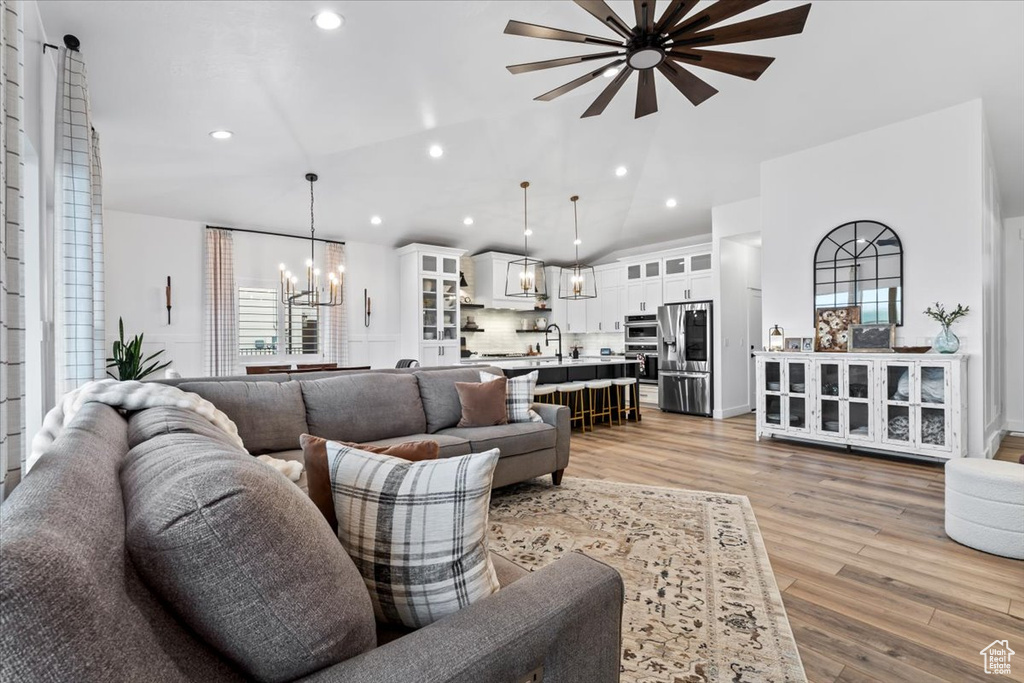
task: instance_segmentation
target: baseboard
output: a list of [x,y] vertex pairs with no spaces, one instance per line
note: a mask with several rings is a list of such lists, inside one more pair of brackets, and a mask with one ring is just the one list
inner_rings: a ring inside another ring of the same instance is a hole
[[1005,427],[1005,431],[1009,432],[1020,433],[1024,433],[1024,420],[1007,420]]
[[750,409],[749,405],[743,403],[743,405],[727,408],[723,410],[714,410],[712,415],[713,419],[727,419],[749,413]]
[[1000,446],[1003,439],[1006,434],[1006,430],[997,430],[987,438],[985,445],[984,457],[988,459],[993,459]]

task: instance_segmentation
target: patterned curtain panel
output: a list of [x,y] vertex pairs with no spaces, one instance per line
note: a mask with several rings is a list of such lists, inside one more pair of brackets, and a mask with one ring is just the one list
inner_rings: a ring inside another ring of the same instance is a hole
[[237,294],[235,282],[233,256],[233,237],[230,231],[207,227],[206,232],[205,257],[205,316],[206,324],[204,344],[205,372],[209,376],[223,376],[235,374],[238,363],[238,329]]
[[62,301],[57,307],[57,345],[57,393],[69,391],[91,380],[105,377],[105,325],[101,172],[98,135],[92,127],[85,66],[81,52],[60,48],[56,116],[55,203],[56,291],[63,294]]
[[[325,322],[323,330],[323,352],[326,362],[333,362],[342,367],[348,365],[348,336],[346,311],[348,303],[344,305],[335,307],[329,307],[325,309]],[[329,271],[334,270],[339,266],[345,266],[345,248],[343,244],[333,243],[326,243],[326,266]]]
[[25,455],[24,358],[24,239],[22,181],[24,164],[21,152],[23,97],[21,86],[23,71],[23,33],[19,2],[0,0],[0,161],[0,286],[0,500],[4,499],[19,481]]

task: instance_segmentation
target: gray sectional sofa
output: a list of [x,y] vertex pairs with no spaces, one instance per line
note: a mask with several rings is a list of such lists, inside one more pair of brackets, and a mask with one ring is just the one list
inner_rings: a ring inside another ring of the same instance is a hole
[[558,485],[569,458],[570,427],[567,407],[535,403],[534,409],[544,421],[472,428],[457,428],[462,409],[454,382],[476,382],[482,369],[500,375],[501,369],[489,366],[368,371],[345,371],[234,377],[161,380],[209,400],[235,422],[246,449],[254,455],[267,454],[280,459],[303,460],[298,438],[303,432],[333,440],[379,445],[429,439],[439,442],[441,458],[498,448],[501,456],[492,481],[495,488],[549,474]]
[[[375,629],[369,600],[355,567],[312,502],[287,479],[240,450],[202,418],[180,408],[153,408],[125,415],[103,404],[87,403],[0,508],[0,681],[36,682],[292,680],[347,683],[609,682],[618,680],[623,586],[617,571],[576,553],[530,574],[495,555],[501,590],[461,611],[408,634]],[[445,392],[418,391],[417,377],[380,375],[331,377],[304,383],[282,381],[234,387],[228,382],[206,384],[207,396],[218,390],[246,400],[252,409],[243,424],[250,444],[281,454],[304,418],[309,429],[329,437],[379,441],[401,436],[442,435],[449,453],[472,451],[475,442],[516,443],[519,453],[506,455],[505,479],[560,467],[562,413],[542,408],[548,422],[524,436],[504,432],[454,433],[437,421]],[[305,407],[292,413],[256,409],[268,400],[282,401],[285,391]],[[336,404],[339,397],[348,397],[348,409]]]

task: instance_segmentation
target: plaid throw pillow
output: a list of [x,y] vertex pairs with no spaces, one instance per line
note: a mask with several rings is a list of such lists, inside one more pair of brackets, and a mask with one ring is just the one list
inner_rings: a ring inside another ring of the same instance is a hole
[[393,457],[363,452],[329,440],[327,450],[330,479],[340,541],[365,580],[377,621],[420,628],[497,591],[500,586],[486,546],[487,518],[493,471],[500,455],[496,448],[484,453],[410,463]]
[[[527,374],[508,379],[506,389],[506,396],[507,418],[509,423],[526,422],[542,422],[542,418],[532,409],[533,399],[533,392],[539,376],[538,371],[533,371]],[[488,372],[480,371],[481,382],[495,381],[501,377]]]

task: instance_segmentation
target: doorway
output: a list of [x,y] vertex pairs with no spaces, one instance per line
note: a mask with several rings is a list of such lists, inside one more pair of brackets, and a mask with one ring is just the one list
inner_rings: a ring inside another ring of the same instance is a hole
[[748,362],[748,403],[750,411],[754,411],[757,405],[756,386],[756,360],[752,352],[762,349],[756,348],[762,345],[763,336],[761,331],[762,321],[762,293],[760,289],[748,288],[747,293],[747,338],[749,345]]

